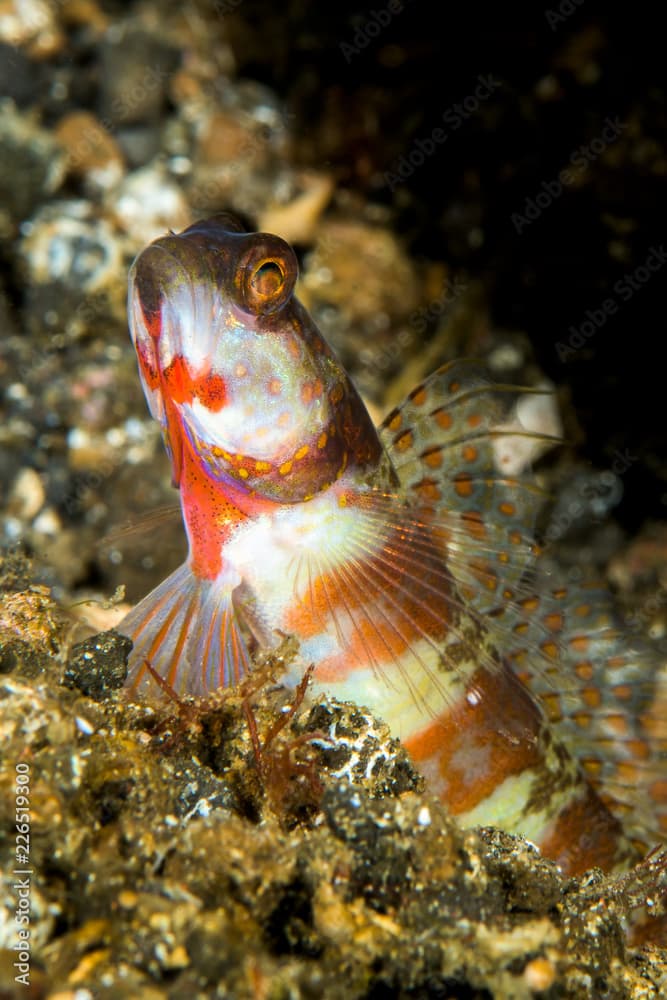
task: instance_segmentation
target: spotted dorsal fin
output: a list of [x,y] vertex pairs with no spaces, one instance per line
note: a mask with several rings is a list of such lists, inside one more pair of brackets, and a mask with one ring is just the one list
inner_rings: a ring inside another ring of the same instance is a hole
[[[415,505],[430,507],[434,533],[443,535],[447,546],[447,565],[457,583],[462,603],[487,633],[494,648],[512,663],[515,673],[536,698],[554,729],[577,759],[588,780],[638,843],[658,843],[667,830],[667,672],[654,651],[620,629],[609,594],[599,587],[561,586],[556,568],[549,563],[534,540],[536,520],[547,498],[529,466],[539,449],[558,440],[558,424],[546,425],[539,411],[526,410],[526,401],[540,402],[540,394],[526,395],[514,387],[495,384],[479,364],[463,361],[444,366],[410,394],[404,404],[386,417],[381,433],[402,484]],[[502,727],[502,710],[499,706],[497,725]]]
[[403,404],[386,417],[379,431],[404,489],[414,504],[432,509],[435,520],[448,541],[448,564],[470,606],[481,614],[497,606],[500,598],[514,596],[527,570],[533,565],[537,549],[534,540],[536,518],[545,501],[545,494],[530,471],[532,458],[559,441],[560,426],[549,403],[551,393],[549,389],[531,390],[495,383],[478,362],[462,360],[443,366],[412,392]]

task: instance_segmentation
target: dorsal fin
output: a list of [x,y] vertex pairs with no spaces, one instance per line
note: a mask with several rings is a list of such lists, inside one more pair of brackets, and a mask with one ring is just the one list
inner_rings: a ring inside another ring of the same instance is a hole
[[[467,609],[484,627],[497,651],[510,659],[518,676],[537,698],[557,732],[580,763],[588,779],[635,840],[655,844],[667,830],[667,672],[652,649],[628,636],[619,626],[609,594],[600,588],[564,586],[534,540],[536,519],[547,498],[530,470],[530,461],[543,447],[558,441],[559,425],[536,430],[530,411],[526,420],[522,399],[539,399],[540,392],[527,396],[515,387],[495,384],[479,363],[464,361],[444,366],[410,394],[385,420],[380,431],[401,482],[416,507],[430,507],[433,530],[447,541],[447,564]],[[502,726],[502,706],[498,707],[498,725]]]
[[[527,469],[535,456],[560,440],[558,418],[531,413],[531,407],[550,399],[550,389],[533,390],[495,383],[479,362],[463,360],[443,366],[410,394],[404,403],[385,418],[379,432],[408,497],[420,507],[431,507],[448,539],[448,563],[468,603],[481,614],[497,605],[501,595],[517,587],[537,555],[534,539],[536,517],[545,500],[545,493]],[[547,424],[547,433],[533,428],[536,420]]]

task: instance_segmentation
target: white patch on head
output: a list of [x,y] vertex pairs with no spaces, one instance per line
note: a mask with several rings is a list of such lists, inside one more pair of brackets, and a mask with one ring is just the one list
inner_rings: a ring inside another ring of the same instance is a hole
[[163,297],[161,304],[161,329],[160,340],[161,358],[165,358],[165,366],[178,354],[186,360],[193,374],[206,370],[210,366],[214,340],[214,331],[216,327],[217,297],[212,289],[199,283],[193,284],[183,282],[170,289],[169,295]]

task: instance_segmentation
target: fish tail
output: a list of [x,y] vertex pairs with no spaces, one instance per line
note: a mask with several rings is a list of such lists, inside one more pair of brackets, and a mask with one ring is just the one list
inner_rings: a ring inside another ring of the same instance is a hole
[[215,580],[204,580],[197,577],[186,562],[134,607],[119,625],[118,630],[132,640],[133,646],[128,663],[129,671],[126,683],[133,693],[147,694],[157,699],[163,696],[153,674],[157,674],[176,694],[204,695],[220,687],[238,683],[249,670],[249,657],[245,640],[236,617],[231,586]]

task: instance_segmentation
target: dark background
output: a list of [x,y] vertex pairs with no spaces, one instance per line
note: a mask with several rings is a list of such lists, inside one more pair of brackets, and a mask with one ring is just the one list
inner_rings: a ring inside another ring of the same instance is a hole
[[[333,166],[343,182],[395,207],[398,226],[415,254],[445,259],[485,279],[495,323],[528,332],[541,367],[560,386],[568,386],[584,434],[581,451],[598,468],[611,468],[619,452],[628,458],[624,499],[617,514],[632,531],[648,516],[664,516],[667,491],[663,430],[664,368],[662,359],[664,270],[660,271],[624,304],[613,291],[614,283],[633,272],[665,238],[663,206],[666,174],[663,34],[635,5],[601,13],[589,4],[534,5],[528,12],[508,6],[440,5],[437,23],[431,6],[412,0],[373,38],[367,27],[377,13],[391,10],[387,5],[289,3],[280,7],[243,0],[232,17],[232,36],[241,74],[263,80],[285,97],[302,133],[302,156],[310,162]],[[383,174],[442,122],[443,112],[473,92],[479,75],[490,74],[503,84],[395,192],[388,191]],[[625,127],[602,155],[594,155],[563,194],[518,234],[511,219],[570,163],[570,156],[600,137],[607,119],[619,119]],[[556,347],[612,294],[620,307],[580,349],[562,361]],[[470,245],[471,229],[482,235],[478,245]]]

